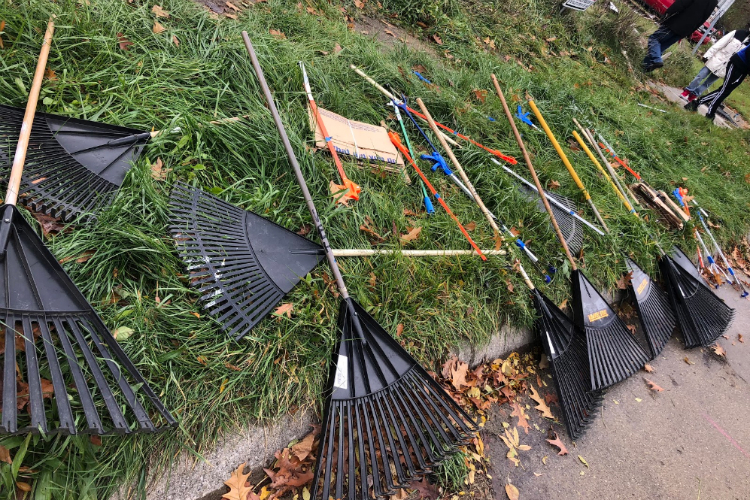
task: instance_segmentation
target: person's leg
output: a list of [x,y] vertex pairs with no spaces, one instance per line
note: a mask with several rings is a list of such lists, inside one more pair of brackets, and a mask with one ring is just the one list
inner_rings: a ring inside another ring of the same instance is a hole
[[719,78],[716,74],[710,73],[703,82],[697,89],[693,94],[697,96],[701,95],[709,89]]
[[693,80],[688,85],[685,90],[693,94],[699,94],[698,90],[702,83],[704,79],[713,75],[708,68],[704,66]]
[[710,93],[696,101],[698,105],[703,104],[708,105],[708,111],[705,117],[713,118],[719,106],[731,93],[734,89],[742,83],[747,74],[747,66],[738,61],[733,57],[728,64],[725,78],[721,87],[715,91]]
[[[659,66],[663,64],[662,57],[661,58],[663,50],[680,39],[666,27],[660,27],[648,37],[648,47],[647,54],[642,63],[643,68],[648,71],[655,66]],[[664,42],[672,42],[668,44]]]

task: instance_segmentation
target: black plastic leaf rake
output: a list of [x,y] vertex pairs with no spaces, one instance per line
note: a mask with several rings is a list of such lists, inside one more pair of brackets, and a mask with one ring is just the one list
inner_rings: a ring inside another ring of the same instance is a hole
[[[79,216],[95,217],[98,212],[110,204],[130,168],[139,157],[145,144],[155,133],[138,131],[133,129],[43,113],[36,113],[30,138],[25,170],[20,185],[21,201],[33,210],[69,221]],[[0,167],[7,173],[10,154],[15,148],[24,114],[22,109],[0,105]]]
[[673,247],[671,256],[667,255],[663,256],[660,262],[661,270],[667,281],[668,295],[677,314],[678,323],[687,347],[710,346],[723,334],[727,331],[734,318],[735,310],[726,305],[723,300],[717,297],[704,281],[691,261],[679,248]]
[[[536,289],[519,263],[518,270],[532,293],[532,300],[538,315],[535,327],[548,357],[565,424],[571,439],[577,440],[593,420],[603,400],[603,390],[591,390],[591,382],[587,354],[587,344],[585,336],[556,305]],[[544,194],[532,163],[495,75],[492,76],[493,83],[517,142],[536,185],[542,194],[541,199],[546,211],[552,211],[548,199]],[[552,218],[551,223],[560,238],[562,233],[556,219]]]
[[634,302],[645,334],[651,354],[651,359],[655,358],[663,349],[671,337],[676,325],[676,318],[666,293],[633,261],[626,257],[626,266],[631,275],[631,279],[628,286],[628,291]]
[[[15,207],[33,120],[54,27],[50,20],[34,78],[23,127],[15,153],[7,192],[0,220],[0,322],[3,326],[2,413],[0,417],[0,433],[51,432],[96,434],[153,431],[163,424],[176,425],[175,421],[57,261]],[[53,397],[55,405],[45,405],[45,399]]]
[[170,231],[190,275],[191,286],[202,293],[203,308],[220,323],[223,330],[238,340],[245,335],[274,308],[287,293],[323,259],[321,246],[278,225],[252,212],[240,209],[196,188],[178,182],[173,189],[170,202],[172,217]]
[[342,498],[361,498],[393,494],[396,488],[405,486],[414,475],[429,471],[457,446],[467,443],[476,429],[472,420],[392,338],[349,296],[300,168],[247,33],[243,32],[244,41],[268,105],[323,245],[326,257],[342,298],[339,320],[340,337],[334,353],[335,361],[331,363],[320,444],[313,486],[315,496]]

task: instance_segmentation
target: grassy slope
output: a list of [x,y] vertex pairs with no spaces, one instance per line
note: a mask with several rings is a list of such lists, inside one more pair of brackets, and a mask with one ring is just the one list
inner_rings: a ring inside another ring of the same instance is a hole
[[[60,17],[49,65],[59,78],[44,85],[45,111],[146,129],[182,126],[183,134],[161,136],[151,143],[99,225],[56,237],[48,243],[58,259],[96,249],[97,253],[85,263],[67,262],[66,269],[110,327],[129,326],[136,332],[121,344],[181,421],[179,430],[155,436],[105,438],[101,450],[84,438],[33,438],[23,463],[38,472],[29,475],[52,488],[55,498],[102,498],[126,476],[143,489],[146,468],[164,465],[182,449],[200,453],[221,431],[257,419],[269,419],[302,405],[318,405],[328,357],[335,338],[336,301],[326,287],[323,266],[288,296],[295,309],[292,319],[268,319],[238,344],[224,338],[210,318],[191,315],[199,311],[166,232],[168,184],[151,180],[149,163],[160,157],[173,172],[169,180],[184,179],[294,230],[310,222],[240,41],[240,30],[250,31],[334,247],[369,247],[359,225],[370,215],[382,234],[416,223],[424,228],[414,248],[466,248],[465,242],[447,215],[404,217],[403,207],[418,211],[421,196],[395,176],[383,178],[350,166],[351,177],[364,188],[365,197],[352,209],[337,209],[328,201],[327,184],[336,172],[327,156],[307,154],[303,144],[310,140],[297,61],[305,59],[319,104],[353,118],[377,123],[388,116],[381,96],[347,68],[354,62],[378,80],[425,101],[437,119],[466,131],[492,147],[520,157],[498,102],[490,93],[484,104],[472,98],[474,89],[491,89],[489,75],[496,72],[513,104],[531,94],[564,145],[575,115],[599,128],[653,185],[669,190],[673,181],[686,184],[702,203],[724,217],[723,241],[744,235],[748,227],[747,144],[741,132],[713,129],[703,119],[676,109],[654,115],[636,105],[650,98],[626,72],[623,58],[589,27],[613,22],[610,14],[598,10],[557,18],[555,7],[543,0],[513,0],[501,4],[384,0],[384,8],[408,27],[418,20],[430,26],[417,34],[439,34],[454,59],[434,58],[399,44],[388,53],[366,36],[349,31],[337,6],[313,5],[324,12],[323,18],[299,12],[292,1],[258,4],[235,20],[213,20],[186,0],[162,1],[172,17],[160,21],[169,31],[153,34],[152,2],[30,2],[0,5],[0,19],[7,20],[0,66],[0,103],[23,106],[35,61],[42,29],[52,10]],[[461,338],[480,343],[506,322],[528,325],[533,317],[521,282],[501,268],[509,262],[501,258],[483,266],[478,259],[409,260],[396,257],[342,261],[350,291],[392,333],[400,322],[405,326],[401,339],[412,354],[431,367]],[[616,249],[609,240],[586,239],[582,262],[597,286],[612,289],[622,269],[620,252],[632,253],[648,271],[654,271],[656,251],[641,226],[633,222],[581,153],[568,153],[618,238]],[[559,264],[563,275],[547,292],[560,303],[568,296],[567,271],[546,220],[514,190],[507,178],[473,147],[459,154],[490,209],[519,229],[537,253]],[[543,134],[523,129],[542,179],[560,181],[562,193],[580,201],[578,192]],[[478,210],[442,178],[431,177],[462,220],[478,222],[473,235],[485,248],[492,245],[491,235]],[[242,114],[252,117],[242,126],[200,127],[199,122]],[[418,63],[439,89],[426,88],[408,73]],[[118,31],[135,43],[126,53],[117,48]],[[4,492],[12,491],[8,465],[0,464]],[[17,457],[22,437],[0,440]],[[683,234],[659,234],[663,245],[683,239]],[[549,50],[575,52],[574,58],[551,56]],[[286,34],[285,41],[268,35],[269,27]],[[515,61],[534,66],[530,73]],[[113,290],[121,300],[111,305]],[[345,50],[333,54],[336,42]]]

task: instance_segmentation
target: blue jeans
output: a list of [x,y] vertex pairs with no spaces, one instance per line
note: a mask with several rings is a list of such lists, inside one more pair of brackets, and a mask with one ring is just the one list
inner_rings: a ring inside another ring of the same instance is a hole
[[705,65],[695,78],[686,88],[686,90],[697,96],[701,95],[714,83],[720,78],[711,72]]
[[648,41],[648,52],[642,63],[643,67],[647,68],[657,63],[662,63],[662,53],[671,46],[681,39],[682,37],[674,33],[666,27],[659,27],[654,33],[649,36]]

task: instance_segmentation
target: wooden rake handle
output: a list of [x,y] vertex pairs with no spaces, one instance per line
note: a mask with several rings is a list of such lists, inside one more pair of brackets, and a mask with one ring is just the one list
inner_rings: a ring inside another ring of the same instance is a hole
[[54,15],[49,21],[42,45],[35,72],[18,141],[5,199],[5,203],[9,205],[16,205],[28,146],[37,104],[46,67],[52,39],[54,32]]
[[517,129],[511,112],[508,106],[496,76],[492,73],[492,80],[499,98],[500,98],[504,111],[512,129],[517,142],[521,150],[530,173],[537,188],[538,193],[549,216],[558,238],[571,265],[573,270],[578,269],[570,252],[569,248],[550,206],[544,190],[533,166],[529,155],[520,134]]

